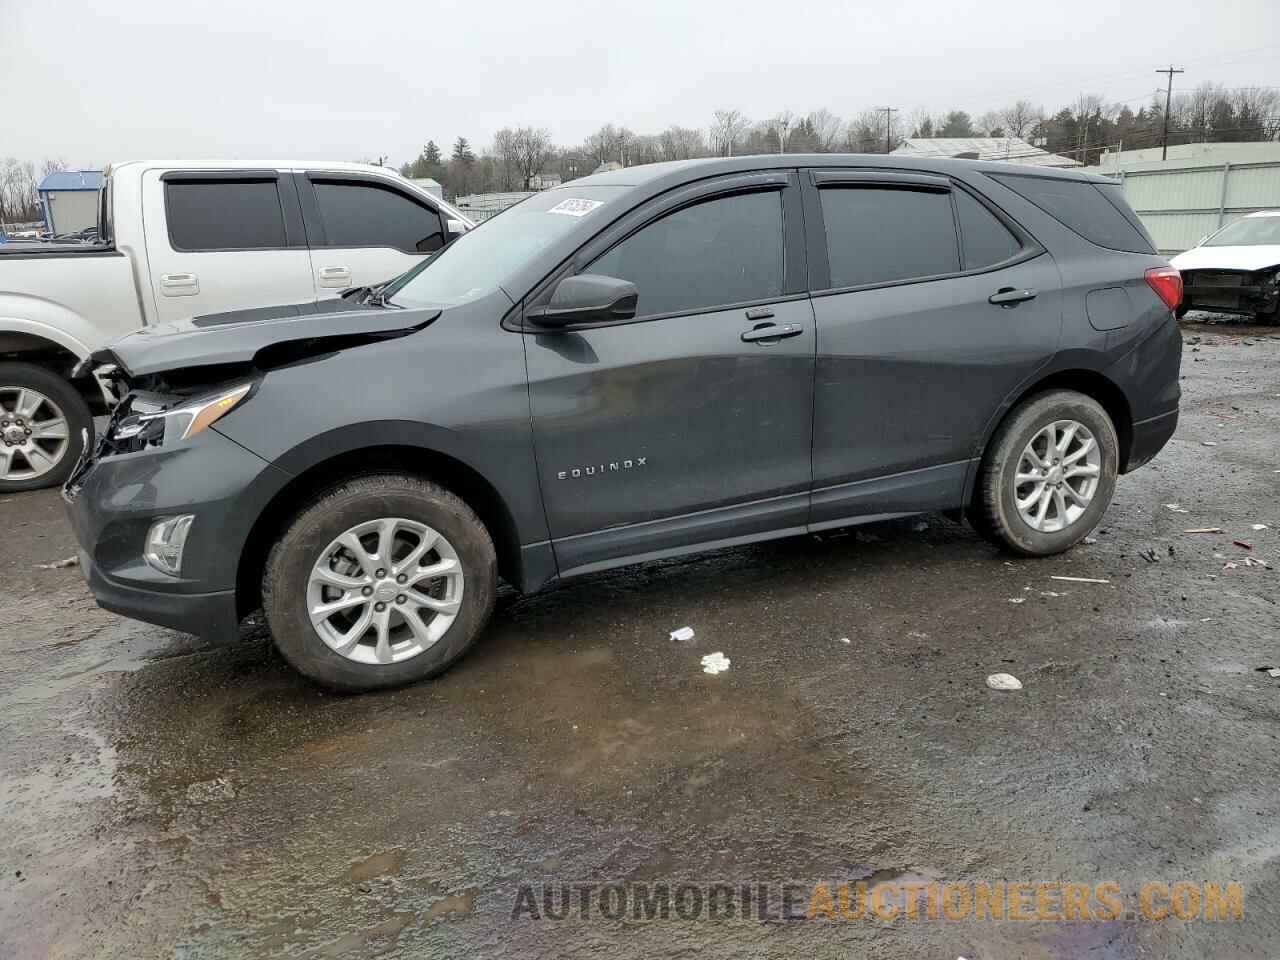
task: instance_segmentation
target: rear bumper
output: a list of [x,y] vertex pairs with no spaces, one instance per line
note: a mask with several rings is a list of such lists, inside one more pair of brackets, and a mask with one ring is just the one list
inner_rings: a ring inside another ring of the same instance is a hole
[[1164,414],[1134,423],[1129,455],[1122,472],[1128,473],[1146,464],[1165,446],[1176,430],[1179,418],[1179,410],[1175,409]]

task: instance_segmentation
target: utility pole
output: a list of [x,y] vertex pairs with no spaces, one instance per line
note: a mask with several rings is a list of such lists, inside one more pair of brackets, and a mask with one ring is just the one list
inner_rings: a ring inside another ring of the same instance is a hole
[[892,114],[898,112],[897,108],[886,107],[884,108],[878,108],[877,112],[883,112],[886,116],[886,127],[885,154],[891,153],[891,134]]
[[1162,161],[1167,158],[1169,115],[1171,107],[1171,96],[1173,75],[1184,73],[1184,69],[1174,68],[1171,64],[1168,69],[1158,69],[1154,72],[1168,74],[1168,80],[1166,98],[1166,104],[1163,121],[1162,152]]

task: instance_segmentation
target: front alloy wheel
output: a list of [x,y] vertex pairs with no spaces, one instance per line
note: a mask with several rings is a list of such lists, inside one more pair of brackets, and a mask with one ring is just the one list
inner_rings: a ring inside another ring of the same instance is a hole
[[262,587],[263,608],[278,650],[301,673],[330,688],[353,692],[395,686],[423,679],[443,671],[467,651],[484,627],[492,610],[497,584],[496,550],[485,526],[467,504],[449,490],[421,478],[397,473],[356,477],[325,492],[295,515],[267,558]]
[[403,661],[418,655],[439,641],[456,619],[462,601],[465,579],[457,552],[444,536],[422,523],[404,518],[381,518],[356,525],[329,543],[312,569],[307,599],[312,626],[334,652],[358,663],[389,664]]

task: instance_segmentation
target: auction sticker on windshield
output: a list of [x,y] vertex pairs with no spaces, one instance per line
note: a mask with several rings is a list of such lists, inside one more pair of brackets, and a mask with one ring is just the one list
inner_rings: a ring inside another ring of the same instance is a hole
[[557,214],[578,217],[582,217],[602,205],[603,201],[573,198],[564,200],[545,211],[550,214]]

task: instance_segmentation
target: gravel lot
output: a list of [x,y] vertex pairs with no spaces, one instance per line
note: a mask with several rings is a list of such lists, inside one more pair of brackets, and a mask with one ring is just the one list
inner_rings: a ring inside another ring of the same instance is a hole
[[[1015,562],[940,516],[597,575],[533,599],[507,598],[475,653],[440,680],[363,698],[324,695],[294,675],[258,634],[227,650],[98,611],[74,569],[39,569],[74,552],[56,493],[0,497],[0,655],[0,957],[650,957],[662,955],[818,957],[1274,957],[1280,937],[1280,682],[1256,668],[1280,665],[1276,568],[1241,564],[1245,556],[1280,565],[1280,329],[1220,323],[1186,322],[1183,423],[1155,463],[1123,479],[1096,541],[1055,559]],[[521,883],[644,880],[803,883],[853,879],[1117,882],[1130,909],[1147,880],[1244,883],[1244,920],[1235,922],[810,921],[713,920],[654,922],[512,918]],[[993,692],[984,678],[1001,670],[1021,678],[1023,691]],[[709,677],[698,661],[715,650],[731,659],[729,671]],[[671,642],[668,631],[691,625],[695,640]],[[1106,578],[1106,585],[1051,580],[1051,576]]]

